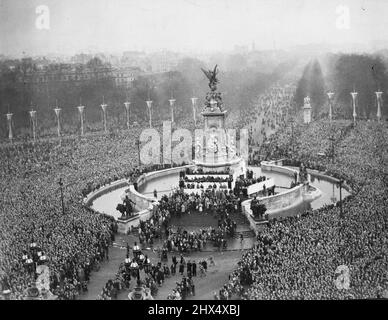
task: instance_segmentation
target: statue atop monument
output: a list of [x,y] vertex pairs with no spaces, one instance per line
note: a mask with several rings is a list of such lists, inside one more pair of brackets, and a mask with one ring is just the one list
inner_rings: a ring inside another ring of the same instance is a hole
[[209,87],[211,90],[213,92],[217,90],[217,85],[219,81],[218,82],[217,76],[218,72],[217,67],[217,65],[215,65],[214,70],[209,70],[207,71],[202,68],[201,69],[209,80]]
[[201,69],[209,80],[209,84],[208,85],[211,91],[207,93],[206,97],[205,106],[206,111],[216,112],[217,111],[223,111],[222,108],[223,104],[220,92],[216,92],[219,81],[217,78],[218,71],[217,69],[217,65],[216,65],[213,70],[209,70],[207,71],[202,68]]

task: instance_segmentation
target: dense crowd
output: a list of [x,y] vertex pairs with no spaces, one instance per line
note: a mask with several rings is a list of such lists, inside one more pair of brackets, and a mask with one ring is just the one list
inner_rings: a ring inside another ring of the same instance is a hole
[[[309,168],[315,168],[342,179],[352,188],[354,194],[343,203],[344,218],[339,217],[339,206],[331,206],[301,216],[273,222],[261,234],[255,247],[243,255],[238,267],[220,293],[219,298],[229,298],[236,294],[248,299],[273,298],[297,299],[336,298],[372,298],[382,296],[388,285],[387,195],[388,131],[384,123],[360,122],[354,127],[347,121],[314,121],[308,128],[296,123],[291,136],[291,125],[286,125],[268,140],[268,132],[285,122],[292,88],[275,88],[259,99],[258,109],[245,116],[246,122],[258,113],[257,121],[265,124],[263,136],[268,142],[265,152],[271,158],[286,157],[303,162]],[[1,290],[12,299],[25,299],[36,278],[36,267],[42,263],[50,267],[49,288],[60,299],[74,299],[86,289],[91,272],[98,270],[101,261],[109,259],[109,247],[114,240],[117,226],[113,218],[92,211],[83,205],[83,198],[91,191],[102,185],[124,177],[134,179],[149,169],[137,167],[136,139],[141,131],[140,126],[121,132],[110,131],[107,135],[94,134],[81,139],[77,136],[43,140],[36,143],[18,142],[1,146],[0,193],[0,276]],[[226,190],[207,190],[200,194],[183,195],[178,192],[171,197],[171,201],[164,201],[152,219],[141,226],[143,243],[152,243],[168,225],[169,216],[187,214],[192,210],[220,215],[220,226],[224,233],[230,226],[222,214],[238,209],[242,200]],[[115,291],[128,284],[125,262],[117,275],[106,287],[102,296],[110,298],[116,295]],[[168,273],[164,265],[147,268],[148,286],[155,291],[155,283],[160,284]],[[335,285],[337,267],[343,264],[350,268],[350,290],[338,289]],[[167,238],[183,240],[196,239],[188,232],[182,237],[183,232],[169,232]],[[60,178],[65,182],[63,188],[57,184]],[[63,192],[64,211],[61,202],[61,187]],[[261,126],[252,124],[250,131]],[[196,244],[190,240],[190,248]]]
[[169,300],[184,300],[189,296],[195,296],[195,286],[193,280],[191,276],[187,277],[189,278],[183,277],[181,281],[176,283],[176,288],[172,290],[174,291],[166,298]]
[[[386,125],[373,122],[360,122],[353,128],[348,130],[348,124],[338,123],[330,125],[318,122],[305,129],[304,135],[312,140],[297,140],[297,150],[293,155],[294,160],[299,158],[307,165],[324,171],[328,174],[344,180],[351,188],[353,192],[342,204],[344,215],[340,218],[340,204],[328,206],[312,212],[308,212],[296,217],[289,217],[279,221],[271,220],[267,228],[260,232],[256,245],[243,255],[238,267],[231,275],[227,284],[222,288],[218,297],[229,298],[239,296],[244,299],[351,299],[387,297],[388,289],[388,267],[387,208],[388,204],[387,187],[387,173],[388,131]],[[340,129],[335,142],[336,147],[334,159],[321,158],[315,154],[317,147],[316,141],[326,140],[333,126]],[[286,146],[283,135],[277,135],[278,145]],[[345,275],[338,271],[342,268],[349,268],[349,274]],[[350,282],[349,288],[345,288],[340,284],[346,281]],[[287,147],[285,154],[289,151]]]
[[257,102],[252,104],[250,115],[245,118],[245,125],[249,131],[249,146],[260,145],[275,132],[277,131],[277,129],[285,124],[288,118],[291,109],[295,87],[291,85],[284,86],[276,85],[271,87],[263,94],[259,96]]
[[[137,154],[128,150],[136,150],[136,138],[140,133],[140,128],[134,128],[129,131],[113,132],[106,135],[90,135],[84,138],[74,137],[64,137],[60,139],[46,139],[33,144],[29,142],[18,142],[1,146],[0,186],[2,198],[0,202],[1,233],[0,238],[0,289],[11,299],[25,299],[28,294],[27,289],[32,287],[37,277],[35,270],[39,262],[36,252],[42,252],[50,269],[50,290],[61,299],[73,299],[86,290],[90,273],[99,269],[100,262],[107,258],[108,249],[114,238],[117,231],[117,225],[112,217],[96,213],[83,205],[83,199],[90,192],[103,185],[125,177],[133,181],[144,172],[158,168],[137,166]],[[33,250],[29,247],[33,242],[39,250]],[[62,188],[58,183],[61,177],[63,182]],[[61,190],[63,194],[63,210],[61,202]]]

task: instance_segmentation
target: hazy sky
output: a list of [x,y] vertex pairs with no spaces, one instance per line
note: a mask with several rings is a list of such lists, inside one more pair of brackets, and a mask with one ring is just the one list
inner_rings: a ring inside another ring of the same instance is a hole
[[[179,51],[195,50],[201,52],[232,49],[236,45],[251,45],[254,40],[257,49],[287,48],[294,45],[314,43],[355,43],[368,44],[378,42],[388,42],[388,1],[383,0],[222,0],[60,0],[0,0],[0,54],[20,55],[23,51],[27,54],[63,53],[92,52],[98,51],[119,52],[125,50],[156,50],[167,49]],[[38,15],[35,11],[39,5],[46,5],[49,9],[50,22],[48,30],[40,30],[35,26]],[[339,15],[335,11],[340,4],[349,7],[350,21],[349,29],[340,29],[335,25]]]

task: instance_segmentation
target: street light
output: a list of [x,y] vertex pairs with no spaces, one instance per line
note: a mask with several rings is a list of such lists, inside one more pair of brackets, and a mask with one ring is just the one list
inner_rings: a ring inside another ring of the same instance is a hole
[[29,111],[30,116],[32,125],[33,142],[35,143],[36,141],[36,111],[32,109],[34,108],[31,105],[31,111]]
[[103,95],[103,102],[100,106],[102,110],[103,114],[103,120],[104,132],[107,133],[107,123],[106,110],[108,105],[106,103],[105,105],[104,97]]
[[59,138],[61,137],[61,133],[60,118],[61,108],[58,107],[58,104],[56,99],[56,108],[55,106],[54,111],[56,116],[57,122],[57,134]]
[[58,183],[59,183],[61,194],[61,198],[62,210],[63,216],[65,213],[64,203],[63,192],[63,183],[62,178],[60,178]]
[[8,113],[6,115],[8,126],[8,134],[10,142],[12,143],[13,139],[12,123],[12,119],[13,113],[10,112],[10,109],[8,104]]
[[331,141],[331,153],[330,158],[331,156],[332,163],[334,163],[334,142],[335,140],[333,136],[330,136],[329,140]]
[[126,111],[127,128],[128,130],[130,127],[130,122],[129,124],[130,114],[129,116],[130,110],[130,106],[131,102],[127,101],[125,102],[124,103],[124,104]]
[[358,93],[354,91],[356,90],[354,89],[353,88],[353,92],[350,93],[352,97],[353,114],[353,122],[354,126],[356,123],[356,119],[357,115],[356,110],[356,101]]
[[140,141],[141,140],[137,139],[136,143],[138,151],[138,163],[139,167],[141,165],[140,154]]

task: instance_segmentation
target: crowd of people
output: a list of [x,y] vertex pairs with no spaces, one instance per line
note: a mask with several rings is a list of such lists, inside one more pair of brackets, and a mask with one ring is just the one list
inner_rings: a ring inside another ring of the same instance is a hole
[[295,86],[291,85],[274,85],[268,89],[265,93],[259,96],[257,102],[252,103],[251,114],[245,120],[245,125],[249,131],[249,146],[262,145],[273,133],[277,132],[278,127],[282,127],[286,122],[293,103],[293,97],[295,90]]
[[[35,243],[46,259],[45,264],[50,268],[50,290],[60,299],[74,299],[87,289],[87,285],[91,272],[98,270],[101,262],[107,259],[110,244],[114,241],[117,225],[112,217],[102,214],[98,214],[83,205],[83,199],[90,192],[102,185],[123,178],[134,179],[146,170],[137,166],[137,155],[127,151],[136,149],[136,138],[140,133],[140,127],[129,132],[117,132],[105,135],[91,135],[82,139],[75,137],[64,137],[60,139],[46,139],[33,144],[29,142],[18,142],[2,145],[0,157],[2,164],[0,171],[0,185],[2,197],[0,204],[1,229],[0,238],[0,276],[1,292],[6,292],[6,299],[25,299],[28,295],[26,290],[34,284],[37,276],[35,269],[39,262],[30,248],[30,244]],[[61,177],[64,185],[58,184]],[[63,194],[63,208],[61,198],[61,190]]]
[[[360,122],[350,130],[346,129],[349,125],[339,123],[333,124],[348,133],[337,135],[335,159],[326,159],[317,157],[312,150],[317,150],[315,141],[326,139],[332,127],[326,123],[319,122],[305,129],[304,135],[313,137],[312,141],[297,140],[298,145],[296,150],[304,150],[293,154],[293,159],[300,159],[309,166],[319,169],[332,176],[342,179],[351,187],[353,194],[345,199],[342,203],[343,216],[341,217],[341,204],[330,205],[311,212],[306,212],[298,216],[285,218],[281,220],[270,220],[268,227],[260,232],[255,246],[243,255],[238,267],[231,275],[228,283],[221,289],[223,298],[239,297],[243,299],[355,299],[388,297],[388,263],[387,218],[386,209],[388,204],[387,187],[387,170],[388,131],[385,124],[373,122]],[[344,288],[337,284],[345,276],[337,271],[340,266],[346,266],[350,270],[348,276],[349,288]],[[278,145],[288,145],[283,141],[279,141]],[[278,135],[276,139],[282,139],[283,135]],[[285,154],[289,151],[287,146]]]
[[[296,123],[294,129],[286,122],[292,87],[272,89],[259,100],[258,106],[246,120],[258,115],[259,126],[251,124],[251,142],[256,143],[254,129],[265,126],[262,136],[267,137],[273,128],[284,125],[278,134],[265,138],[268,158],[288,157],[302,162],[309,168],[314,168],[346,181],[354,193],[342,204],[344,216],[340,218],[340,205],[325,207],[317,211],[281,221],[272,221],[260,235],[254,248],[244,254],[237,269],[219,294],[222,299],[238,295],[247,299],[260,299],[373,298],[383,296],[388,288],[387,233],[387,150],[388,132],[385,123],[361,121],[354,126],[347,121],[314,121],[307,127]],[[107,134],[91,134],[82,138],[74,136],[44,139],[35,143],[21,142],[1,145],[0,187],[2,198],[0,202],[0,276],[1,292],[9,299],[26,299],[37,278],[36,267],[43,263],[50,268],[49,288],[60,299],[75,299],[87,289],[91,273],[97,271],[102,261],[109,259],[109,248],[115,238],[118,226],[112,217],[96,213],[83,205],[83,198],[98,187],[124,177],[133,180],[150,169],[139,167],[136,149],[136,140],[141,130],[140,126],[121,132],[112,130]],[[170,216],[188,214],[194,210],[208,214],[230,213],[240,207],[241,199],[232,192],[216,189],[197,194],[185,195],[178,192],[162,203],[152,220],[146,222],[140,228],[142,235],[138,241],[151,244],[166,228]],[[117,276],[108,283],[102,296],[110,298],[116,295],[115,291],[128,284],[125,262]],[[340,290],[334,284],[336,267],[344,264],[350,268],[350,290]],[[167,272],[162,263],[159,269],[150,267],[149,287],[154,288],[153,281],[160,284]],[[194,235],[170,232],[167,237],[178,240],[195,239]],[[220,215],[221,227],[226,233],[230,227]],[[57,184],[61,177],[64,186]],[[63,206],[60,198],[63,191]]]
[[182,276],[182,280],[180,282],[176,282],[176,288],[172,290],[174,291],[166,298],[169,300],[184,300],[189,296],[195,296],[195,286],[193,280],[191,276],[187,277],[189,278],[183,277]]
[[200,183],[205,182],[231,182],[233,181],[233,177],[229,176],[230,177],[221,177],[212,175],[208,175],[206,176],[198,177],[196,176],[192,178],[188,177],[190,176],[185,176],[183,179],[183,181],[188,182]]

